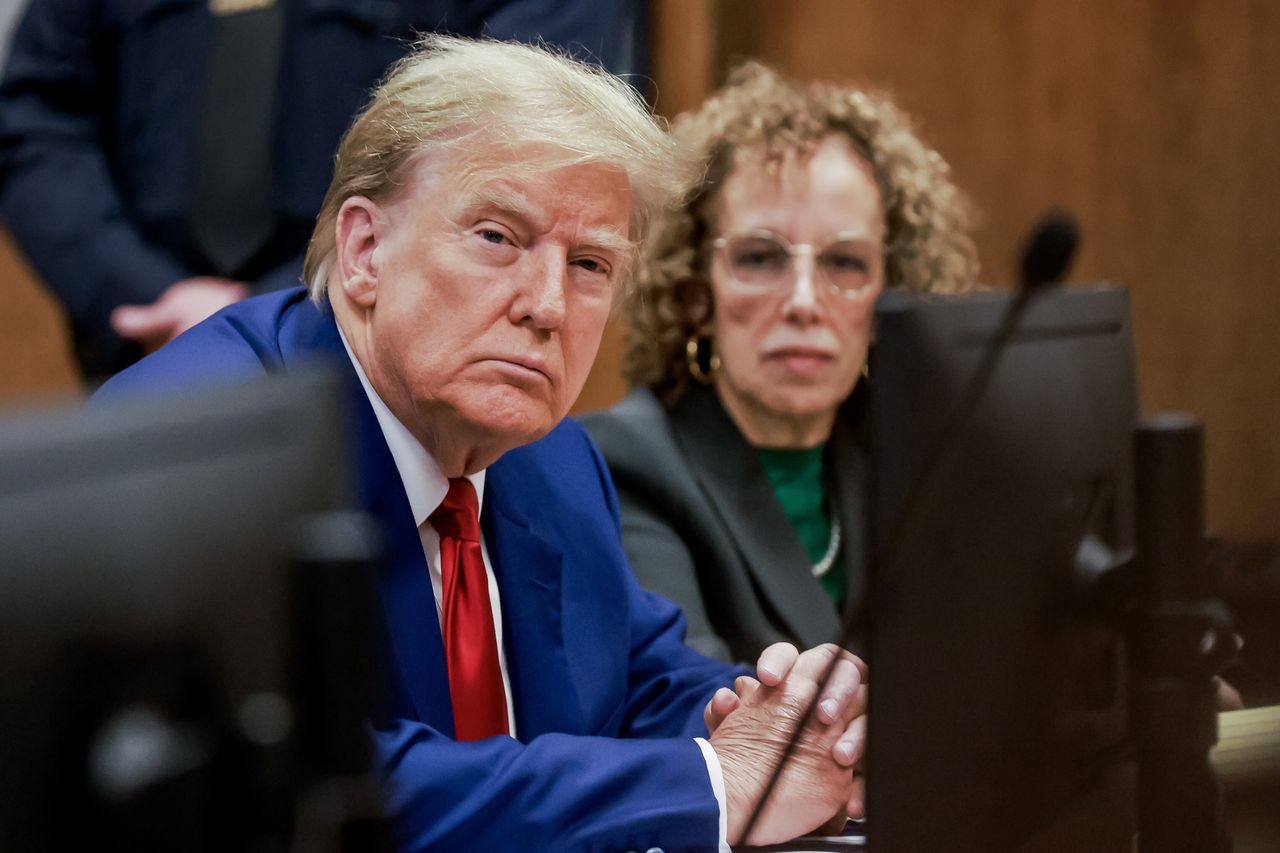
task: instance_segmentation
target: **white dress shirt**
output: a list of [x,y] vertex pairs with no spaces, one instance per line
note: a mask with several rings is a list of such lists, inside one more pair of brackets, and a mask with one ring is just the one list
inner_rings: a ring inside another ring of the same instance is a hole
[[[431,579],[439,624],[442,616],[442,577],[439,536],[429,522],[429,517],[442,503],[448,491],[448,481],[436,461],[391,411],[372,387],[339,326],[339,336],[374,412],[401,479],[419,532]],[[488,586],[511,737],[516,736],[513,702],[505,654],[499,590],[482,533],[481,548]],[[719,811],[719,853],[731,853],[727,840],[727,824],[723,773],[715,751],[704,738],[695,738],[704,758]],[[479,508],[483,508],[485,475],[483,470],[465,477],[475,486]]]
[[[419,534],[429,571],[437,612],[438,624],[442,625],[442,575],[439,535],[429,522],[429,517],[442,503],[448,491],[448,481],[436,461],[396,417],[372,387],[339,328],[340,337],[374,412],[404,487]],[[480,542],[488,588],[506,705],[509,731],[512,737],[516,736],[513,700],[505,655],[499,591],[483,535]],[[476,490],[478,512],[483,509],[485,474],[483,470],[466,477]]]

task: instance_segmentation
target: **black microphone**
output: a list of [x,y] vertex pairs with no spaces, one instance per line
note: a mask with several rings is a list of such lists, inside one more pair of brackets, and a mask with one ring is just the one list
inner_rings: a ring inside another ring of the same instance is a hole
[[1046,285],[1058,284],[1066,277],[1080,242],[1079,229],[1076,219],[1069,211],[1054,208],[1043,215],[1024,241],[1020,259],[1018,282],[1020,290],[1025,291]]
[[[869,559],[869,573],[895,571],[906,542],[916,534],[932,496],[972,416],[982,399],[1000,358],[1010,342],[1032,296],[1044,288],[1061,282],[1069,269],[1079,242],[1079,229],[1073,216],[1064,210],[1054,209],[1041,216],[1024,241],[1019,263],[1018,287],[954,406],[948,414],[923,466],[912,483],[902,513],[888,535],[880,555],[872,554]],[[746,843],[781,776],[836,669],[840,656],[836,654],[819,681],[818,688],[794,729],[743,831],[741,842]],[[833,641],[841,648],[846,647],[852,638],[858,615],[852,608],[844,614],[839,636]]]

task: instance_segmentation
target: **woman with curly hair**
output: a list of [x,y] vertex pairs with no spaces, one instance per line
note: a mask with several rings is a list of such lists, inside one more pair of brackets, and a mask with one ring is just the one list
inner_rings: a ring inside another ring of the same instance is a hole
[[725,660],[753,660],[769,643],[786,640],[806,648],[835,636],[842,611],[859,606],[864,592],[867,466],[859,433],[859,413],[876,298],[884,287],[951,293],[971,287],[977,267],[968,202],[950,181],[946,162],[915,135],[906,116],[885,97],[845,86],[795,83],[758,64],[749,63],[698,110],[677,119],[672,132],[705,163],[705,175],[682,208],[667,215],[624,305],[629,323],[625,369],[634,389],[621,404],[583,419],[610,464],[621,502],[624,545],[641,583],[681,605],[689,622],[689,644]]

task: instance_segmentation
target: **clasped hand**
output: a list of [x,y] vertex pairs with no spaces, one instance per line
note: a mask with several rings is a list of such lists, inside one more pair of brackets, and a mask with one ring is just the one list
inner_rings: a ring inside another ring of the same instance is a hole
[[853,772],[862,759],[866,731],[867,675],[866,665],[852,654],[828,643],[800,654],[792,644],[778,643],[764,650],[757,663],[757,678],[739,677],[733,691],[722,687],[709,702],[703,714],[724,775],[729,843],[741,843],[743,832],[786,745],[818,689],[822,676],[836,655],[840,659],[818,705],[747,843],[759,845],[783,842],[816,830],[838,831],[847,816],[862,816],[862,779]]

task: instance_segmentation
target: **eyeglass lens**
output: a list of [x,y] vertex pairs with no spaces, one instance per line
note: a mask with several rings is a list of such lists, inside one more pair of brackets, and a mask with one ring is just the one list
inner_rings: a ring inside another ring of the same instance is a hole
[[[764,235],[742,235],[724,239],[724,255],[730,274],[743,286],[762,289],[784,289],[794,286],[798,248],[787,245],[779,239]],[[871,264],[866,246],[853,240],[838,240],[818,248],[815,260],[816,272],[834,289],[844,292],[856,292],[869,284]]]

